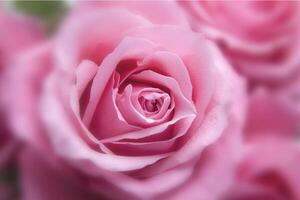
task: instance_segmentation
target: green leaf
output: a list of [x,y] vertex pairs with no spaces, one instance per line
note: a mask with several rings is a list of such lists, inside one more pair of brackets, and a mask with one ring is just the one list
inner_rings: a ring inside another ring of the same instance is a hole
[[64,1],[28,1],[16,0],[11,2],[12,7],[17,10],[28,15],[34,16],[37,17],[45,23],[49,32],[52,32],[60,21],[66,12],[68,7]]

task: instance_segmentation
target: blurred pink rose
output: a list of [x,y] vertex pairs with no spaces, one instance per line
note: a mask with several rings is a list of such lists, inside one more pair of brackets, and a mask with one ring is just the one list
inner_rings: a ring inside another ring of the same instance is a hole
[[268,138],[268,139],[253,143],[248,146],[237,170],[236,182],[223,199],[230,200],[295,200],[300,199],[300,193],[299,189],[300,185],[299,181],[300,177],[299,164],[300,166],[300,148],[299,143]]
[[79,11],[86,12],[90,9],[95,9],[102,8],[106,9],[108,8],[121,9],[125,9],[137,15],[139,15],[150,20],[154,24],[161,24],[178,25],[186,27],[190,27],[189,23],[186,18],[185,14],[181,10],[178,4],[174,1],[161,1],[158,3],[154,3],[150,1],[85,1],[87,2],[81,1],[78,7],[77,5],[74,12],[75,16]]
[[9,11],[4,8],[2,4],[0,4],[0,28],[1,26],[0,33],[0,69],[9,61],[6,61],[16,54],[25,49],[36,44],[42,40],[44,35],[43,31],[42,26],[39,21],[33,18]]
[[289,80],[300,67],[300,11],[298,2],[272,1],[259,1],[229,2],[189,1],[180,3],[190,18],[192,26],[197,30],[204,33],[209,37],[217,41],[226,54],[238,71],[252,80],[272,83],[279,83],[283,81]]
[[14,138],[8,125],[7,114],[5,111],[6,101],[7,94],[13,92],[8,89],[8,81],[6,78],[6,71],[11,67],[9,63],[20,53],[24,50],[36,44],[42,40],[43,36],[43,32],[40,24],[34,19],[26,16],[22,16],[5,9],[1,2],[0,7],[0,94],[1,92],[0,101],[0,200],[8,200],[13,199],[16,195],[15,180],[6,180],[11,178],[7,178],[10,174],[14,173],[15,167],[13,166],[15,158],[19,145],[18,141]]
[[[275,135],[282,138],[295,140],[299,136],[300,130],[300,105],[299,94],[300,96],[299,84],[293,83],[281,89],[268,90],[264,88],[257,88],[249,95],[248,114],[247,112],[245,131],[247,140],[260,139],[264,137],[275,136]],[[294,96],[297,94],[299,96]]]
[[0,3],[0,27],[2,27],[0,30],[0,87],[1,94],[0,103],[0,168],[5,165],[10,156],[10,152],[14,149],[15,143],[11,138],[9,127],[7,125],[7,118],[4,110],[7,93],[8,80],[6,80],[6,70],[11,67],[9,63],[19,54],[26,49],[35,45],[42,41],[43,37],[43,31],[41,25],[38,21],[32,18],[26,16],[22,16],[7,10]]
[[300,163],[300,145],[299,141],[300,121],[300,103],[299,99],[300,91],[299,89],[300,79],[294,79],[282,87],[268,88],[259,87],[254,89],[249,96],[248,113],[247,112],[244,133],[244,149],[239,150],[244,152],[241,158],[239,166],[236,171],[236,176],[235,183],[225,194],[223,200],[294,200],[300,199],[299,183],[300,174],[298,167]]
[[18,59],[11,73],[11,84],[15,92],[11,102],[11,122],[17,133],[28,145],[28,150],[24,150],[21,162],[22,180],[25,199],[78,199],[82,199],[83,195],[92,195],[88,199],[99,198],[99,194],[114,199],[216,199],[231,182],[235,161],[240,143],[240,136],[244,113],[244,83],[231,69],[218,50],[212,43],[200,35],[178,26],[160,25],[128,9],[112,9],[107,7],[72,13],[52,42],[31,50]]

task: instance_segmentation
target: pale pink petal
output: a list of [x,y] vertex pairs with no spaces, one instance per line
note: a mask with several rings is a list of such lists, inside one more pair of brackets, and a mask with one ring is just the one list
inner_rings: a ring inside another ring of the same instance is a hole
[[100,9],[98,8],[107,9],[111,8],[118,9],[122,9],[127,10],[135,14],[142,16],[150,21],[155,24],[168,24],[177,25],[185,27],[190,27],[184,15],[176,3],[172,1],[159,1],[155,2],[147,1],[125,2],[119,1],[102,1],[100,2],[80,2],[78,7],[75,8],[74,15],[79,11],[83,12],[87,12],[91,9]]
[[78,95],[80,98],[82,94],[88,85],[89,83],[95,75],[97,71],[98,67],[96,64],[88,60],[85,60],[81,62],[77,68],[76,73],[76,86],[78,91]]
[[138,60],[145,56],[145,55],[154,51],[156,46],[154,44],[142,39],[130,38],[129,37],[124,39],[112,53],[105,58],[100,66],[91,86],[90,99],[85,112],[83,118],[84,123],[88,126],[94,114],[96,108],[107,83],[110,78],[112,78],[112,75],[118,64],[122,60],[130,59],[130,58]]
[[274,135],[287,139],[291,139],[293,140],[297,137],[299,128],[300,128],[299,122],[300,116],[300,112],[294,108],[293,103],[286,98],[283,93],[278,93],[265,90],[267,89],[259,88],[251,94],[248,109],[245,131],[247,135],[245,136],[249,139],[257,139],[261,137],[265,137],[267,134]]
[[[46,133],[55,152],[84,171],[94,171],[95,168],[101,168],[112,171],[128,171],[142,168],[150,164],[152,164],[169,155],[165,154],[152,156],[137,157],[121,156],[104,154],[94,150],[84,141],[82,139],[78,133],[78,126],[74,126],[72,118],[68,118],[68,113],[72,113],[71,108],[65,108],[63,99],[60,98],[53,83],[54,80],[49,79],[44,89],[44,93],[41,102],[41,111],[42,117],[47,127],[47,131]],[[70,110],[65,113],[65,109]],[[62,150],[61,146],[65,147]],[[84,164],[85,161],[89,164]]]
[[73,69],[79,64],[81,60],[88,59],[94,62],[98,65],[102,63],[102,61],[115,47],[123,38],[126,32],[132,28],[138,26],[149,25],[150,23],[145,19],[124,10],[109,10],[104,10],[98,11],[96,10],[87,12],[79,13],[78,14],[68,18],[63,25],[56,37],[56,49],[55,53],[58,61],[57,60],[59,66],[64,69]]

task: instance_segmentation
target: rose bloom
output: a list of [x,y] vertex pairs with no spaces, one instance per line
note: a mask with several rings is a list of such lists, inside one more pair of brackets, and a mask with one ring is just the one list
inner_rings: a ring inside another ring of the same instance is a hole
[[43,30],[42,25],[37,19],[27,16],[21,15],[15,12],[9,11],[5,8],[3,4],[0,4],[0,26],[2,27],[0,30],[0,70],[2,70],[6,65],[9,59],[12,59],[13,56],[30,47],[38,43],[44,38],[44,34]]
[[[10,121],[17,134],[27,145],[22,151],[20,163],[22,191],[25,199],[98,199],[102,196],[111,199],[217,199],[231,183],[241,141],[241,129],[243,122],[245,98],[244,93],[244,82],[234,73],[217,48],[202,36],[178,25],[166,25],[166,16],[180,17],[180,10],[164,10],[162,14],[155,10],[157,16],[161,17],[162,24],[158,24],[160,17],[155,21],[150,17],[136,12],[136,8],[106,7],[97,9],[83,8],[75,9],[62,25],[59,31],[51,41],[29,51],[17,59],[11,72],[11,89],[15,90],[10,102]],[[164,4],[172,2],[156,2]]]
[[[5,74],[8,67],[9,69],[9,62],[15,58],[19,54],[26,49],[35,45],[41,41],[43,37],[43,31],[41,25],[38,21],[30,17],[19,15],[5,9],[1,3],[0,6],[0,27],[6,27],[0,29],[0,90],[6,90],[7,82]],[[10,157],[9,155],[13,148],[15,142],[10,139],[11,137],[9,129],[7,126],[7,120],[4,111],[4,107],[6,95],[6,91],[1,95],[0,102],[0,163],[0,167],[5,166]]]
[[227,192],[222,199],[227,200],[295,200],[300,199],[300,193],[299,189],[300,185],[299,181],[300,175],[299,169],[300,159],[300,147],[298,142],[272,138],[270,137],[266,140],[261,140],[257,142],[249,144],[246,148],[244,155],[241,160],[236,172],[236,182],[232,187],[232,189]]
[[0,100],[0,163],[0,167],[5,166],[10,157],[13,147],[15,143],[11,138],[10,131],[7,125],[7,121],[6,116],[4,112],[4,108],[6,99],[7,88],[6,88],[8,80],[7,80],[5,75],[7,70],[10,66],[9,65],[10,61],[23,51],[41,42],[44,35],[42,27],[40,23],[36,19],[18,14],[11,11],[6,10],[2,4],[0,4],[0,27],[6,27],[0,29],[0,90],[2,94]]
[[299,180],[300,176],[299,170],[300,158],[300,146],[299,139],[300,122],[299,79],[290,82],[287,86],[279,88],[268,89],[261,87],[255,89],[249,96],[248,111],[246,117],[244,132],[244,142],[243,149],[239,149],[243,152],[237,168],[235,182],[221,199],[226,200],[293,200],[300,199],[300,195],[299,188],[300,184]]
[[299,80],[297,80],[292,82],[286,86],[278,89],[278,88],[272,90],[261,87],[256,89],[249,95],[249,99],[248,110],[246,117],[245,133],[245,137],[249,140],[255,140],[260,139],[267,136],[273,136],[280,137],[284,139],[289,139],[294,140],[299,137],[300,125],[300,102],[299,97],[300,93],[299,86]]
[[8,126],[7,113],[5,113],[6,100],[7,94],[12,91],[7,91],[8,81],[6,78],[6,70],[10,67],[9,62],[14,59],[16,55],[20,53],[24,50],[35,45],[43,39],[43,31],[41,25],[38,21],[30,17],[19,15],[10,11],[5,10],[2,3],[0,6],[0,75],[0,90],[1,94],[0,99],[0,179],[0,200],[6,200],[13,199],[16,193],[13,181],[6,178],[15,172],[13,167],[15,156],[17,152],[19,144],[17,140],[13,136],[9,127]]
[[180,2],[180,4],[187,14],[194,29],[202,32],[217,42],[237,70],[252,81],[273,84],[280,84],[285,81],[291,79],[296,71],[299,71],[300,62],[299,58],[300,50],[300,33],[299,2],[271,1],[260,1],[228,2],[190,1],[188,2]]

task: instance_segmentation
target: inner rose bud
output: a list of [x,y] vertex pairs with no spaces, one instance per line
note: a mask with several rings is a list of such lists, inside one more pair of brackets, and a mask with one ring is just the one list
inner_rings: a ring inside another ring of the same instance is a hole
[[161,107],[161,103],[162,103],[161,99],[158,100],[154,97],[150,95],[149,94],[148,98],[143,96],[139,98],[140,103],[142,107],[145,111],[145,112],[150,114],[154,112],[154,113],[158,111]]
[[131,121],[128,116],[135,117],[132,115],[127,115],[128,106],[132,106],[131,112],[133,112],[136,117],[141,118],[147,122],[152,124],[156,122],[160,122],[164,119],[169,116],[171,110],[171,98],[169,94],[161,89],[147,86],[144,86],[140,84],[128,84],[122,92],[117,95],[116,103],[121,113],[127,117],[127,120]]
[[[118,94],[116,99],[116,103],[120,112],[121,112],[122,116],[126,116],[125,119],[129,122],[133,124],[138,124],[143,126],[143,121],[151,125],[161,122],[169,116],[171,109],[170,110],[171,100],[169,94],[158,88],[150,87],[146,85],[139,83],[133,84],[128,84],[122,92]],[[130,106],[130,110],[131,114],[128,113],[128,109]]]
[[165,112],[168,108],[170,104],[170,98],[168,94],[161,93],[159,92],[149,91],[145,91],[139,95],[139,104],[143,110],[145,115],[149,117],[154,117],[152,116],[159,113],[162,111],[164,111]]

